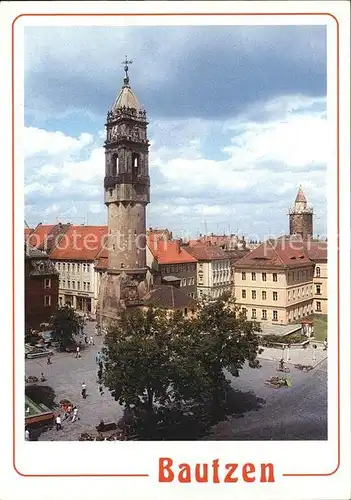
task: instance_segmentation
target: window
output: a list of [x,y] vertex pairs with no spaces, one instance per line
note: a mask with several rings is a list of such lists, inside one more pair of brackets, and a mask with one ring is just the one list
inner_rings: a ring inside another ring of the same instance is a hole
[[51,279],[45,279],[44,282],[44,288],[46,289],[50,289],[51,287]]
[[77,281],[77,289],[80,290],[80,281]]
[[44,295],[44,306],[47,307],[51,306],[51,297],[50,295],[46,295],[45,297]]
[[302,288],[302,295],[303,297],[305,293],[305,289],[303,286]]
[[273,321],[278,321],[278,312],[274,310],[273,313],[273,318],[272,316]]
[[277,282],[278,281],[277,278],[277,273],[273,273],[272,278],[273,276],[273,282]]
[[90,264],[87,264],[87,272],[90,272]]
[[267,275],[264,271],[264,273],[262,273],[262,281],[267,281]]
[[290,301],[290,291],[288,291],[288,301]]
[[316,287],[316,294],[319,295],[321,294],[321,285],[317,284]]
[[192,279],[190,276],[188,279],[188,285],[191,285],[192,283]]
[[61,262],[57,263],[57,269],[60,270],[61,268],[61,263],[59,263]]
[[253,272],[251,274],[252,281],[256,281],[256,274],[257,273]]
[[277,292],[273,292],[273,301],[277,301],[278,299],[278,293]]
[[[86,272],[86,264],[83,264],[83,272]],[[114,245],[113,244],[113,246],[114,246]]]
[[246,272],[242,272],[242,280],[246,280]]
[[242,298],[246,298],[246,290],[242,290]]
[[247,309],[246,308],[242,308],[242,311],[245,317],[247,316]]
[[265,320],[267,319],[267,310],[263,309],[262,312],[262,319]]
[[68,280],[67,283],[67,288],[70,288],[71,287],[70,280]]
[[77,270],[79,273],[80,269],[80,265],[78,262],[77,266]]
[[316,303],[316,310],[320,312],[322,310],[321,307],[321,303],[322,302],[318,301]]
[[86,282],[83,282],[83,290],[86,290]]
[[256,299],[256,292],[254,289],[252,292],[252,299]]
[[90,291],[90,282],[87,282],[87,290]]
[[300,298],[300,288],[298,288],[297,291],[297,297]]
[[256,317],[256,309],[252,309],[252,317],[251,315],[252,319],[256,319],[257,315]]
[[295,300],[295,290],[293,290],[293,300]]
[[69,273],[70,269],[70,263],[67,263],[67,270]]
[[65,269],[65,263],[62,263],[62,267],[64,271]]
[[166,266],[166,273],[170,273],[170,266]]
[[188,313],[188,311],[186,307],[184,310],[184,315],[186,316]]
[[64,289],[66,286],[66,280],[64,280],[62,281],[63,287]]
[[262,291],[262,300],[266,300],[267,298],[267,292],[266,291]]
[[316,276],[319,277],[320,277],[320,267],[316,267]]
[[75,281],[72,281],[72,289],[75,289]]

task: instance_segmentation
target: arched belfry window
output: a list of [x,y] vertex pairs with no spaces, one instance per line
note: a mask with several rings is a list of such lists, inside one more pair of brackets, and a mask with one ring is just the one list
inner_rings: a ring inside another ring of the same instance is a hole
[[140,173],[140,159],[138,154],[134,153],[133,152],[132,159],[132,169],[133,175],[139,175]]
[[113,176],[117,176],[119,172],[119,159],[118,154],[114,154],[112,158],[112,164],[111,175]]

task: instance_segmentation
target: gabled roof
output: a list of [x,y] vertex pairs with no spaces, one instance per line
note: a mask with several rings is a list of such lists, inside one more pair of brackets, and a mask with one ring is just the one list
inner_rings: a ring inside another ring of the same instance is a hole
[[28,239],[28,243],[32,246],[36,247],[37,248],[43,248],[45,245],[45,241],[47,240],[48,236],[55,225],[52,224],[48,225],[39,224],[32,232],[29,237]]
[[240,268],[287,268],[302,267],[312,265],[312,261],[308,258],[307,253],[303,245],[298,244],[296,249],[293,241],[289,239],[278,239],[274,240],[268,240],[236,262],[235,267]]
[[229,258],[225,251],[219,247],[210,245],[196,245],[192,247],[187,247],[187,252],[195,258],[196,260],[201,261],[224,260],[229,259]]
[[156,285],[144,298],[144,304],[148,306],[153,306],[165,309],[194,308],[195,308],[197,304],[196,301],[187,294],[178,288],[171,285]]
[[86,226],[84,225],[76,226],[71,225],[49,256],[54,260],[66,260],[89,261],[94,261],[101,249],[104,245],[108,232],[107,226]]
[[147,237],[147,244],[149,249],[159,264],[193,263],[197,262],[196,258],[191,255],[185,248],[181,246],[179,241],[168,241],[162,238],[160,239]]

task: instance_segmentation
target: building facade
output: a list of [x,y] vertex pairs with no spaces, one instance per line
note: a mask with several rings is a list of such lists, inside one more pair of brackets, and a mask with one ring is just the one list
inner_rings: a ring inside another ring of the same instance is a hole
[[289,231],[291,236],[300,236],[304,240],[311,239],[313,236],[313,208],[307,204],[307,200],[301,186],[300,186],[296,197],[294,205],[290,208],[289,213]]
[[79,312],[95,314],[98,300],[97,283],[96,284],[97,275],[95,271],[95,260],[102,247],[105,245],[108,230],[106,226],[87,226],[83,225],[79,226],[71,225],[64,236],[51,252],[50,256],[59,274],[59,306],[69,305]]
[[269,240],[238,261],[235,266],[235,294],[236,302],[245,313],[249,319],[275,324],[285,325],[289,323],[298,323],[301,319],[313,313],[314,292],[313,288],[314,264],[308,257],[304,249],[297,249],[279,240]]
[[178,282],[175,286],[179,286],[185,294],[189,295],[194,300],[197,296],[197,262],[196,258],[189,254],[181,245],[179,240],[169,241],[155,236],[148,238],[147,251],[147,264],[154,276],[153,280],[155,285],[157,284],[171,282],[174,284]]
[[51,317],[55,311],[58,304],[59,282],[59,277],[54,265],[45,253],[25,243],[25,331],[33,329],[37,331],[42,323],[49,323]]
[[230,260],[225,251],[218,247],[210,245],[203,245],[188,246],[185,247],[186,251],[197,260],[197,298],[201,298],[206,296],[214,299],[218,298],[225,293],[232,293],[232,286],[231,267]]
[[306,249],[309,257],[315,264],[313,283],[314,293],[313,310],[315,314],[327,315],[328,311],[328,259],[327,255],[328,251],[328,241],[314,240],[306,242]]

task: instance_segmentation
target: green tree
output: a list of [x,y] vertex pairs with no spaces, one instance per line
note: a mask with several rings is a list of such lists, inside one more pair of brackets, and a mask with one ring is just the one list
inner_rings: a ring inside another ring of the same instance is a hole
[[158,309],[138,310],[131,312],[123,312],[118,323],[108,330],[105,340],[104,352],[106,361],[104,376],[104,382],[120,405],[143,407],[149,415],[172,402],[180,405],[187,402],[211,400],[213,404],[221,405],[228,389],[228,382],[225,376],[225,369],[236,376],[247,360],[253,369],[259,366],[257,355],[259,348],[259,339],[255,332],[260,332],[259,324],[249,321],[240,313],[231,298],[224,297],[215,301],[203,301],[195,318],[185,318],[180,313],[168,314]]
[[51,327],[53,332],[52,335],[55,341],[59,342],[61,347],[66,347],[74,342],[74,336],[80,332],[81,326],[81,321],[79,317],[72,308],[67,306],[57,308],[51,319]]
[[259,344],[259,337],[257,333],[261,331],[259,323],[247,320],[245,316],[235,304],[235,299],[228,295],[225,295],[216,300],[203,299],[198,312],[192,321],[193,343],[192,356],[202,364],[203,370],[206,374],[207,397],[212,398],[214,404],[220,404],[225,395],[229,385],[225,375],[225,369],[235,376],[239,376],[239,372],[247,361],[251,369],[260,367],[257,355],[260,351]]
[[180,354],[181,336],[180,331],[184,331],[187,321],[177,313],[169,315],[164,311],[154,308],[146,310],[136,310],[132,312],[123,312],[118,322],[108,332],[105,338],[104,354],[106,359],[104,375],[104,382],[119,403],[144,409],[149,414],[154,413],[155,409],[172,401],[179,400],[182,394],[186,396],[195,392],[190,389],[196,379],[196,369],[192,366],[188,366],[189,360]]

